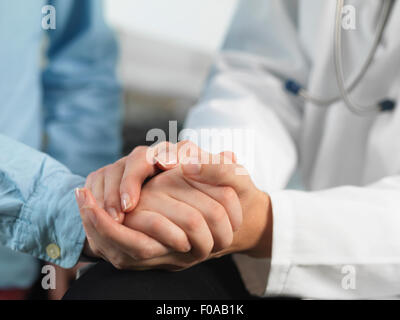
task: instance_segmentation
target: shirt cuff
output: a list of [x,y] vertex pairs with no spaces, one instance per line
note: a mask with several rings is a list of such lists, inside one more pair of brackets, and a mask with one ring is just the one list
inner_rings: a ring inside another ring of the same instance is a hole
[[72,175],[64,171],[60,171],[54,173],[49,177],[39,184],[24,206],[20,216],[16,222],[14,231],[16,236],[15,246],[15,250],[27,253],[41,259],[58,265],[64,268],[70,268],[76,265],[82,252],[86,236],[83,227],[78,206],[75,199],[74,188],[81,187],[84,183],[84,179],[78,176]]
[[268,272],[270,261],[269,259],[254,258],[243,254],[234,254],[233,259],[238,269],[244,284],[249,293],[256,296],[264,296],[265,294]]
[[273,296],[282,295],[284,291],[290,269],[292,264],[291,262],[293,246],[294,222],[293,210],[291,201],[287,191],[278,191],[270,194],[273,211],[273,230],[272,253],[270,269],[266,289],[265,296]]

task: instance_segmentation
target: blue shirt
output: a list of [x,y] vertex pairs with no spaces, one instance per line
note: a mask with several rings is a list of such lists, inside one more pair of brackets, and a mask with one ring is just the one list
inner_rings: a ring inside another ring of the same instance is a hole
[[[85,236],[72,189],[84,185],[84,176],[105,165],[113,162],[120,156],[121,144],[121,106],[120,87],[115,75],[117,48],[113,34],[103,21],[101,0],[56,0],[52,1],[38,0],[0,1],[0,205],[0,249],[0,288],[29,286],[34,280],[36,272],[32,256],[52,262],[66,268],[74,266],[81,252]],[[56,10],[56,29],[47,31],[42,29],[42,7],[51,4]],[[46,246],[53,242],[61,248],[61,256],[55,260],[46,255]],[[12,253],[9,249],[30,255]]]

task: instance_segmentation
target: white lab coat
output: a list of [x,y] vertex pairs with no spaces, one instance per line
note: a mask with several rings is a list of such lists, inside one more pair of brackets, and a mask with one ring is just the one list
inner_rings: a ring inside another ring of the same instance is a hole
[[[352,114],[341,100],[327,107],[320,107],[293,97],[284,90],[280,77],[297,79],[315,96],[328,97],[338,95],[333,59],[333,38],[336,0],[244,0],[240,3],[222,50],[222,59],[211,75],[203,97],[189,115],[186,127],[195,129],[215,127],[220,128],[251,128],[255,130],[255,161],[251,175],[257,186],[271,195],[273,210],[273,246],[270,267],[263,261],[254,261],[254,267],[247,266],[245,278],[254,277],[261,285],[263,277],[269,279],[262,291],[264,295],[293,295],[305,298],[389,298],[400,296],[400,106],[393,112],[363,117]],[[400,102],[400,3],[396,2],[382,42],[371,67],[360,85],[352,92],[352,96],[358,103],[369,104],[389,97]],[[358,72],[371,47],[375,33],[382,1],[372,0],[352,0],[345,3],[354,5],[357,11],[356,30],[343,31],[343,51],[345,76],[349,81]],[[297,169],[305,186],[305,190],[288,190],[284,188]],[[234,150],[240,159],[244,157],[243,150]]]

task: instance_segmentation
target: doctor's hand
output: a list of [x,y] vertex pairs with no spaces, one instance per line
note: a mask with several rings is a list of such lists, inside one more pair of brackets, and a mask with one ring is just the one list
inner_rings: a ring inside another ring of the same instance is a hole
[[[192,185],[199,183],[206,185],[232,188],[239,197],[242,209],[242,222],[240,228],[235,229],[234,238],[233,242],[231,246],[222,250],[213,253],[210,257],[221,256],[235,252],[241,252],[256,257],[270,257],[272,248],[272,233],[273,225],[271,200],[269,195],[256,188],[247,170],[243,166],[236,164],[236,155],[232,152],[226,151],[219,154],[211,154],[203,150],[193,143],[189,141],[182,141],[173,148],[170,145],[169,149],[175,154],[165,154],[165,148],[159,159],[176,159],[175,161],[181,168],[184,176],[187,182]],[[168,165],[159,166],[161,169],[166,170],[170,169],[172,164],[167,161]]]
[[[232,244],[228,247],[219,251],[211,253],[209,256],[201,260],[195,260],[187,253],[180,253],[172,252],[164,256],[152,259],[141,261],[137,265],[143,269],[162,268],[170,270],[182,270],[190,267],[202,261],[237,252],[243,253],[253,257],[263,258],[271,256],[272,240],[272,210],[270,197],[255,187],[249,175],[244,174],[245,170],[243,167],[234,163],[230,164],[219,163],[214,165],[210,160],[207,164],[188,164],[180,166],[184,176],[189,184],[199,183],[217,186],[232,187],[238,195],[242,207],[243,215],[243,222],[239,229],[234,233],[234,238]],[[218,158],[213,162],[218,163]],[[210,155],[211,159],[216,155]]]
[[209,155],[210,159],[209,164],[192,164],[182,165],[182,171],[186,180],[191,182],[193,181],[218,186],[227,186],[232,188],[238,196],[242,207],[243,217],[243,221],[241,227],[235,232],[233,242],[231,246],[213,254],[212,257],[219,257],[228,254],[238,252],[246,254],[250,256],[261,258],[271,257],[272,245],[272,241],[273,221],[271,199],[267,194],[256,188],[249,175],[244,167],[235,163],[229,164],[212,164],[218,161],[211,162],[215,155]]

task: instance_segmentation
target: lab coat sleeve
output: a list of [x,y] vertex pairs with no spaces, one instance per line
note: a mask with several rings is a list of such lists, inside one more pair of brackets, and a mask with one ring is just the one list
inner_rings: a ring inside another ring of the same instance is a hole
[[[296,140],[299,135],[302,113],[302,105],[287,94],[284,89],[281,78],[292,78],[301,82],[305,81],[309,68],[298,40],[296,25],[296,6],[288,5],[294,1],[267,1],[261,0],[247,1],[240,1],[220,55],[209,78],[203,96],[197,105],[190,112],[185,125],[186,129],[179,137],[192,140],[204,149],[214,153],[230,149],[235,152],[240,163],[248,169],[257,186],[264,191],[280,190],[285,187],[297,164]],[[232,132],[231,143],[217,143],[221,135],[212,133],[212,128],[223,134],[223,130]],[[202,134],[208,130],[209,134]]]
[[271,267],[266,291],[266,295],[291,295],[309,298],[344,299],[353,298],[392,298],[400,294],[400,281],[398,276],[400,272],[400,235],[399,231],[400,221],[400,176],[392,176],[365,187],[345,186],[319,192],[279,191],[271,194],[274,224]]
[[[85,236],[77,204],[74,195],[74,188],[82,186],[85,182],[82,177],[71,174],[69,170],[52,158],[25,145],[4,136],[0,134],[0,245],[19,252],[28,254],[47,261],[52,262],[65,268],[73,267],[77,262],[83,247]],[[57,245],[60,249],[60,255],[52,254],[48,255],[47,248],[50,244]]]
[[56,29],[48,31],[47,63],[42,75],[46,138],[44,151],[68,167],[73,172],[84,176],[97,169],[113,162],[121,157],[121,123],[122,106],[120,86],[116,77],[116,66],[118,53],[117,46],[113,33],[104,22],[102,6],[103,1],[93,0],[52,0],[48,3],[54,6],[57,14]]
[[[306,83],[310,67],[306,56],[299,41],[297,26],[297,0],[243,0],[239,3],[220,54],[217,58],[202,97],[199,102],[190,112],[185,125],[186,130],[181,133],[179,139],[190,139],[205,150],[215,153],[227,150],[235,151],[239,163],[244,165],[258,188],[268,193],[284,189],[297,166],[297,145],[302,119],[302,102],[294,99],[284,90],[282,79],[294,79],[300,83]],[[261,295],[265,292],[269,261],[262,259],[255,259],[241,254],[234,257],[245,284],[250,292]],[[221,139],[228,142],[221,144]],[[228,133],[232,133],[231,140]]]

